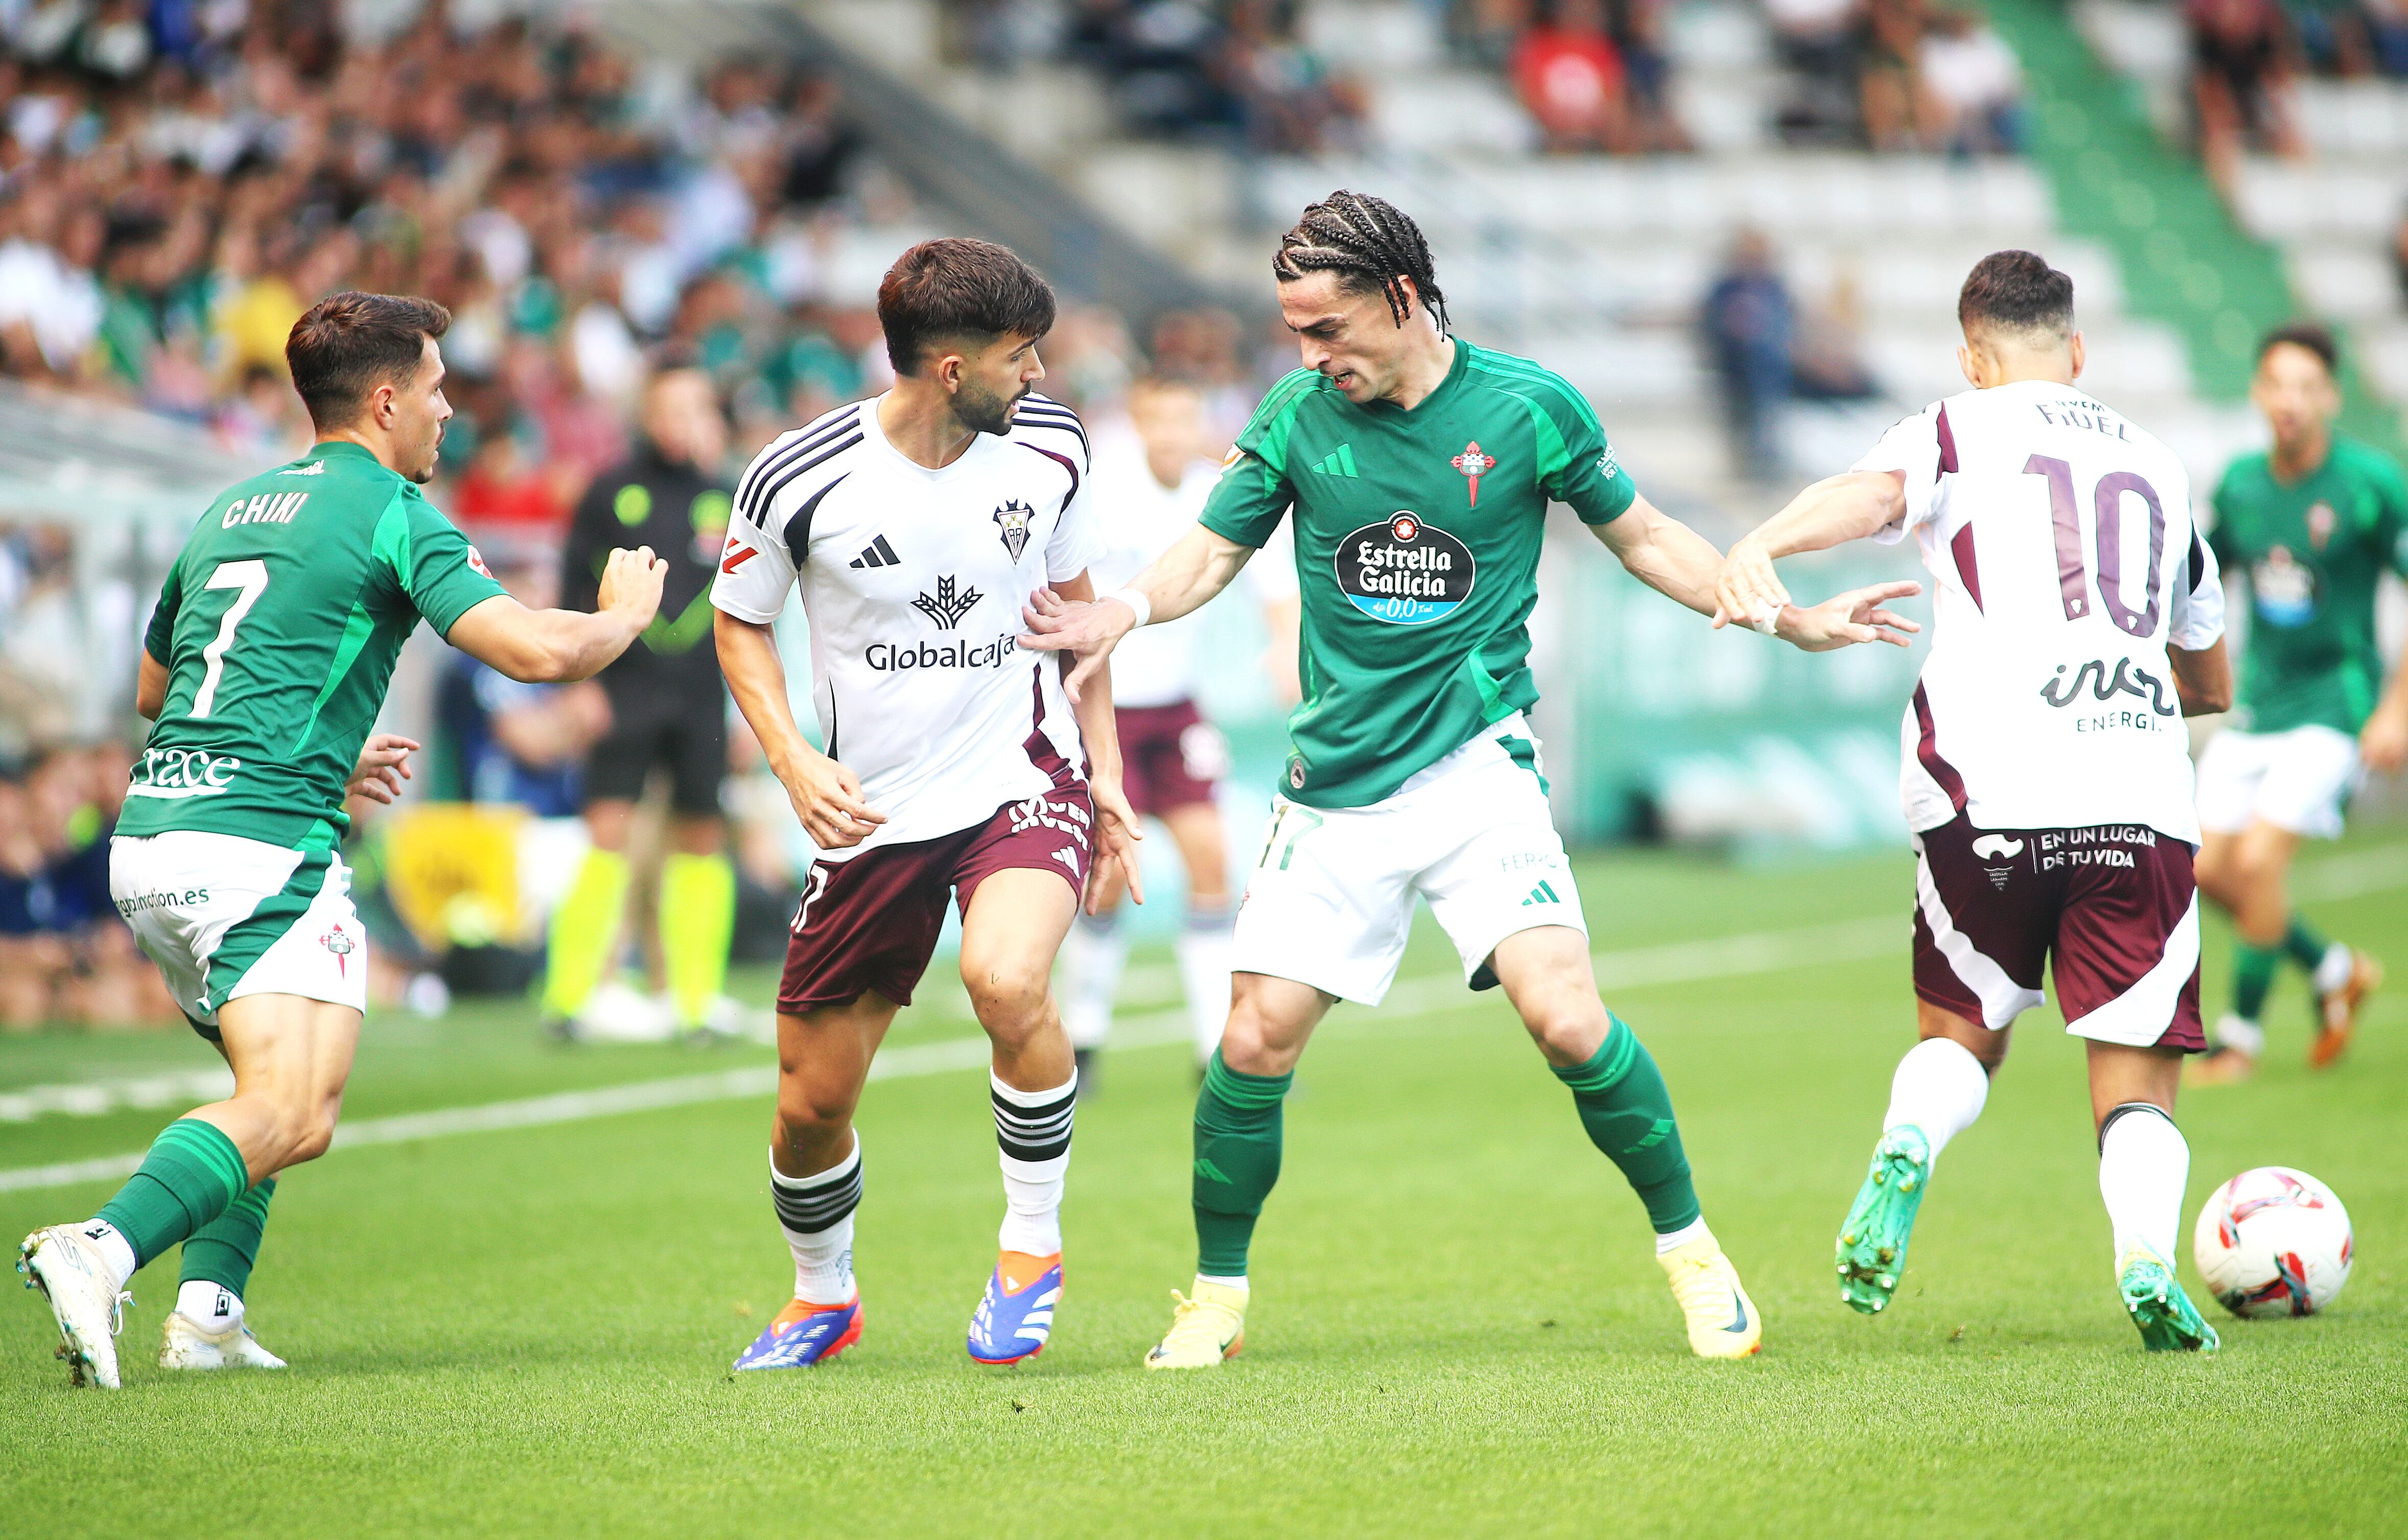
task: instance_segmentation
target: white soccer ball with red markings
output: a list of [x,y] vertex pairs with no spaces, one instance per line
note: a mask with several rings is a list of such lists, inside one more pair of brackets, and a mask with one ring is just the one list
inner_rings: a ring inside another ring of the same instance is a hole
[[2246,1317],[2300,1317],[2314,1314],[2329,1305],[2345,1285],[2353,1260],[2353,1232],[2345,1209],[2331,1190],[2308,1173],[2290,1168],[2270,1166],[2245,1171],[2216,1188],[2200,1210],[2194,1234],[2195,1262],[2211,1291],[2233,1314]]

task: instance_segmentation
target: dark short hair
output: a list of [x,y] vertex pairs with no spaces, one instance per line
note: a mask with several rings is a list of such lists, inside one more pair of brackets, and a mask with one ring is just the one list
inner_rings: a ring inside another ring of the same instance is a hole
[[1969,331],[1983,326],[2016,331],[2048,331],[2069,336],[2074,328],[2073,284],[2070,276],[2050,266],[2045,259],[2029,251],[2009,250],[1990,253],[1974,266],[1960,290],[1957,309],[1959,324]]
[[331,295],[311,307],[293,326],[284,349],[294,385],[320,431],[348,425],[378,385],[405,383],[420,367],[426,339],[444,336],[452,317],[443,305],[417,296],[346,292]]
[[904,252],[888,270],[879,288],[877,309],[891,364],[899,377],[911,375],[921,367],[931,345],[944,338],[975,338],[985,343],[1004,335],[1040,338],[1050,331],[1057,314],[1054,295],[1046,281],[1014,252],[1002,246],[979,239],[950,237],[924,241]]
[[2315,323],[2298,322],[2280,326],[2265,334],[2258,347],[2256,360],[2262,363],[2268,353],[2278,346],[2290,345],[2304,349],[2318,358],[2328,373],[2338,375],[2339,347],[2335,336],[2328,327]]

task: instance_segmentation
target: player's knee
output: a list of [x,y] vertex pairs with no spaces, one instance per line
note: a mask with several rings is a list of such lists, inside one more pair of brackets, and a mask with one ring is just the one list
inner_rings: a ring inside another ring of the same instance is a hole
[[835,1085],[817,1085],[792,1075],[781,1077],[776,1106],[781,1140],[791,1145],[807,1143],[827,1130],[841,1128],[851,1121],[858,1093]]
[[1524,1014],[1524,1023],[1538,1046],[1553,1063],[1578,1064],[1594,1056],[1606,1035],[1609,1018],[1601,1001],[1591,996],[1584,999],[1575,997],[1543,1002]]
[[996,958],[973,964],[966,956],[962,976],[977,1018],[991,1035],[1024,1033],[1034,1029],[1044,1014],[1050,995],[1050,968],[1026,958]]

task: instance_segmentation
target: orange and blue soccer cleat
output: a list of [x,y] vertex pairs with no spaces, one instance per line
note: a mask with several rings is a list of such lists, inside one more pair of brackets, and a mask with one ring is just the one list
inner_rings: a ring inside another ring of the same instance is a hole
[[1062,1292],[1062,1268],[1060,1252],[1043,1258],[1008,1250],[1001,1254],[968,1331],[968,1355],[981,1363],[1010,1364],[1033,1357],[1042,1350],[1049,1337],[1054,1313]]
[[864,1313],[857,1289],[853,1299],[841,1306],[821,1305],[795,1298],[731,1366],[734,1371],[810,1367],[832,1359],[857,1341],[861,1335]]

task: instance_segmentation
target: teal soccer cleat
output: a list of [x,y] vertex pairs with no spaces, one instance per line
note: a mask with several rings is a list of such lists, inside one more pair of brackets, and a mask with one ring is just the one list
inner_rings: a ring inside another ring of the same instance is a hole
[[2214,1351],[2220,1346],[2217,1332],[2200,1316],[2177,1280],[2172,1265],[2144,1246],[2136,1246],[2125,1255],[2119,1266],[2119,1295],[2149,1351]]
[[1843,1302],[1867,1316],[1879,1313],[1889,1303],[1902,1275],[1911,1231],[1930,1174],[1931,1159],[1928,1139],[1914,1125],[1902,1125],[1885,1132],[1876,1145],[1870,1170],[1851,1208],[1836,1245],[1836,1265]]

